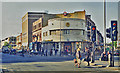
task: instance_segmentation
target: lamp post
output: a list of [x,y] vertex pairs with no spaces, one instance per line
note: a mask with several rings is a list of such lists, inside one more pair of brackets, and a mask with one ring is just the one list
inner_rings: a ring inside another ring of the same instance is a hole
[[106,43],[106,0],[104,0],[104,51],[105,53]]
[[60,47],[59,52],[60,50],[60,57],[61,55],[61,21],[62,19],[60,17]]

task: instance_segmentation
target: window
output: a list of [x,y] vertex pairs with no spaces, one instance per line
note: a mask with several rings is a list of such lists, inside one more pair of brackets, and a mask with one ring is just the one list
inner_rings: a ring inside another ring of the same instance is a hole
[[56,35],[56,30],[51,30],[50,33],[50,35]]
[[41,38],[41,32],[40,34],[40,40]]
[[39,23],[39,27],[41,27],[41,23]]
[[70,30],[67,30],[67,34],[70,34]]
[[47,37],[47,33],[46,31],[46,35]]
[[70,34],[70,30],[64,30],[64,34]]
[[45,32],[44,31],[43,36],[45,36]]
[[83,34],[84,36],[85,32],[83,29]]
[[36,28],[36,24],[33,29],[34,31]]

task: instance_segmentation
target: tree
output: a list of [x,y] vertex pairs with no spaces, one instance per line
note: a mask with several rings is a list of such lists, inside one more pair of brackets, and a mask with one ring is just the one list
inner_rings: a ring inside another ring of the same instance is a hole
[[[113,47],[117,48],[117,41],[114,41],[113,43]],[[112,42],[109,43],[112,45]]]
[[11,44],[10,46],[9,44],[8,48],[12,48]]
[[116,40],[113,44],[113,47],[114,45],[116,49],[117,47],[117,42]]
[[10,44],[8,42],[4,42],[4,46],[8,46]]

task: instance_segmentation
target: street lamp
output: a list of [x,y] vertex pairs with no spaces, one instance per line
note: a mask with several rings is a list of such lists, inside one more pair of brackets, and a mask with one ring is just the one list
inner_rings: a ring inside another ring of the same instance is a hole
[[104,51],[105,53],[106,43],[106,0],[104,0]]
[[60,47],[59,52],[60,50],[60,57],[61,55],[61,21],[62,19],[60,17]]

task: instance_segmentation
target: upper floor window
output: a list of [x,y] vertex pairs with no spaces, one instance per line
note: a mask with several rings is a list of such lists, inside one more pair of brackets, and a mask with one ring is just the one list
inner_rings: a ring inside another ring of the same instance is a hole
[[46,37],[48,35],[46,31]]
[[64,30],[64,34],[70,34],[70,30]]
[[36,28],[36,24],[33,28],[34,31]]
[[56,35],[56,30],[51,30],[50,33],[50,35]]
[[40,26],[38,27],[41,27],[41,23],[37,24]]
[[45,36],[45,32],[44,31],[43,36]]
[[84,36],[85,32],[83,29],[83,34]]

